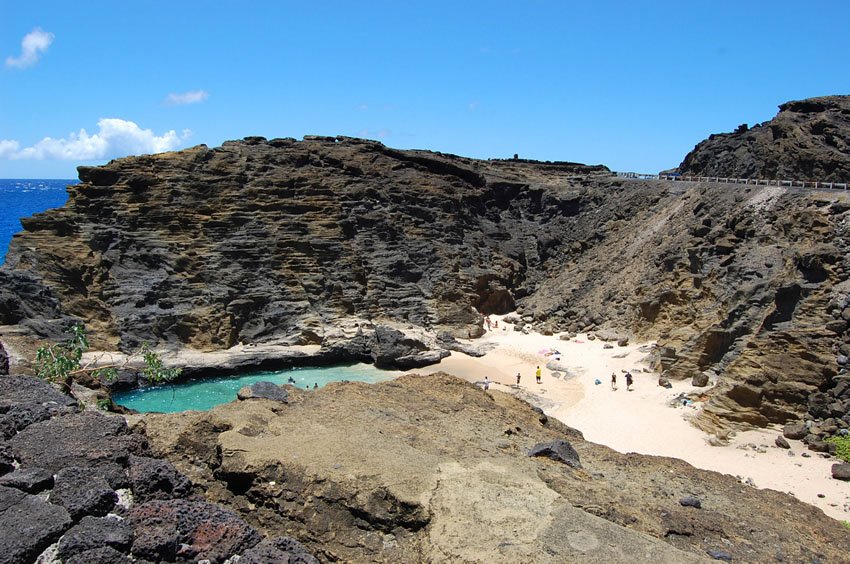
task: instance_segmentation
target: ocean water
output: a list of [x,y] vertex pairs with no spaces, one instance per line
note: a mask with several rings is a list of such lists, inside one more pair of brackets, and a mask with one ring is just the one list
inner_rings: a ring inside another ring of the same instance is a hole
[[308,388],[312,390],[315,384],[320,388],[331,382],[336,382],[345,380],[373,383],[389,380],[401,373],[395,371],[381,370],[367,364],[354,364],[354,365],[323,367],[302,367],[270,372],[255,372],[242,375],[192,379],[181,383],[144,388],[113,394],[113,402],[140,412],[159,412],[170,413],[191,410],[204,411],[236,399],[238,390],[242,387],[261,381],[268,381],[284,385],[291,377],[294,381],[294,385],[302,389]]
[[70,184],[76,184],[78,180],[58,179],[35,180],[31,179],[0,179],[0,265],[4,262],[9,243],[13,235],[22,230],[20,219],[48,209],[62,206],[67,200],[66,186]]

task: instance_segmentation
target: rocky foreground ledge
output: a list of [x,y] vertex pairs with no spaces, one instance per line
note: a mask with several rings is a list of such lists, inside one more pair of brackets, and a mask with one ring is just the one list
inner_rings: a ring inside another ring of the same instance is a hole
[[249,399],[220,406],[211,411],[131,416],[133,430],[146,435],[153,453],[172,462],[208,500],[228,508],[265,534],[295,537],[322,561],[367,562],[694,562],[718,559],[739,562],[844,562],[850,550],[850,535],[839,522],[786,494],[749,487],[731,476],[696,469],[679,460],[618,452],[583,440],[582,435],[512,396],[482,389],[440,372],[430,376],[408,375],[380,384],[338,383],[313,392],[289,388],[284,401]]
[[239,554],[241,564],[273,562],[309,563],[318,562],[295,540],[284,537],[267,538],[233,512],[204,501],[188,479],[166,461],[151,458],[145,434],[130,431],[124,418],[84,408],[39,379],[23,376],[1,376],[0,385],[0,563],[47,562],[86,564],[132,562],[222,562]]

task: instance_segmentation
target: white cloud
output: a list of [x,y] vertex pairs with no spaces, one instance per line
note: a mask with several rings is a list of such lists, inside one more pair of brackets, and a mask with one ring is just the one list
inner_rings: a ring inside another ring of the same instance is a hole
[[56,36],[52,33],[46,32],[39,28],[36,28],[25,36],[21,43],[21,55],[17,57],[8,56],[5,61],[7,66],[21,68],[25,68],[33,65],[37,63],[41,55],[46,51],[53,41]]
[[114,118],[106,118],[98,121],[99,132],[89,135],[84,128],[77,133],[70,133],[67,138],[56,139],[47,137],[32,146],[21,149],[17,140],[0,140],[0,158],[15,160],[72,160],[77,161],[110,159],[135,154],[157,153],[176,149],[191,136],[191,131],[185,128],[180,136],[173,129],[158,136],[149,129],[141,129],[135,122]]
[[182,93],[171,93],[166,97],[165,104],[170,106],[177,105],[183,105],[199,103],[204,101],[209,97],[209,93],[203,90],[195,90]]
[[10,158],[10,156],[17,152],[19,148],[19,142],[12,140],[0,140],[0,158]]

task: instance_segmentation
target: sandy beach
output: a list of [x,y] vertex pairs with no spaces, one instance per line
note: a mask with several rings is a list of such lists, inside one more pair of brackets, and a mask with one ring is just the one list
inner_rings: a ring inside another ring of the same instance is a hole
[[[493,383],[492,388],[518,395],[570,426],[582,431],[586,439],[620,451],[679,458],[697,467],[732,475],[751,485],[790,493],[800,500],[818,507],[835,519],[850,520],[850,484],[831,478],[830,469],[836,458],[823,459],[820,454],[808,451],[801,441],[789,440],[791,451],[775,447],[774,440],[782,431],[778,428],[735,433],[727,446],[711,446],[708,435],[687,422],[701,407],[700,403],[671,407],[670,403],[681,394],[703,389],[691,387],[690,382],[673,382],[672,390],[657,385],[658,374],[649,372],[647,357],[653,343],[631,343],[624,347],[605,348],[605,343],[581,333],[569,341],[533,333],[525,334],[493,316],[499,325],[478,340],[495,347],[483,357],[476,358],[455,352],[439,364],[417,371],[423,373],[445,371],[473,382],[482,381],[486,375]],[[561,364],[568,370],[555,378],[545,364],[554,357],[547,351],[559,351]],[[634,377],[632,391],[626,391],[625,373],[628,369]],[[542,383],[535,383],[536,366],[542,369]],[[617,390],[611,390],[611,373],[617,374]],[[516,375],[521,374],[520,386],[516,386]]]

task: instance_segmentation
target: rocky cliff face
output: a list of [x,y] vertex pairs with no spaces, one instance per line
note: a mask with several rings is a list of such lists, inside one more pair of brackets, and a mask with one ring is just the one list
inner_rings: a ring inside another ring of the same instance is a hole
[[[703,420],[706,427],[788,421],[812,412],[840,427],[850,425],[850,385],[845,384],[850,297],[847,241],[850,201],[847,194],[760,187],[625,180],[612,177],[603,167],[518,161],[481,161],[421,151],[396,151],[378,143],[346,138],[248,139],[212,149],[202,146],[179,152],[117,160],[99,168],[80,168],[81,185],[70,187],[68,205],[24,220],[25,231],[15,237],[0,275],[0,324],[17,324],[49,337],[74,317],[85,321],[97,346],[127,349],[143,341],[208,350],[223,349],[238,343],[320,344],[327,359],[364,359],[407,367],[438,360],[446,349],[462,347],[452,337],[475,337],[481,330],[481,314],[514,310],[541,331],[571,331],[616,328],[662,344],[658,365],[668,377],[719,380]],[[397,331],[414,329],[432,337],[411,339]]]
[[706,140],[701,142],[685,158],[677,170],[682,173],[692,175],[748,178],[804,180],[835,182],[850,182],[850,96],[826,96],[781,104],[776,118],[748,129],[746,123],[733,133],[712,135]]
[[698,470],[678,460],[621,453],[584,441],[581,435],[507,394],[486,392],[456,378],[441,374],[429,376],[409,375],[385,384],[334,384],[315,392],[291,389],[288,403],[252,399],[219,407],[210,412],[146,416],[143,425],[153,451],[186,473],[207,498],[226,506],[266,534],[298,537],[322,562],[633,562],[640,559],[671,563],[711,561],[713,557],[738,562],[794,561],[844,561],[850,546],[846,530],[835,520],[786,494],[746,486],[731,476]]

